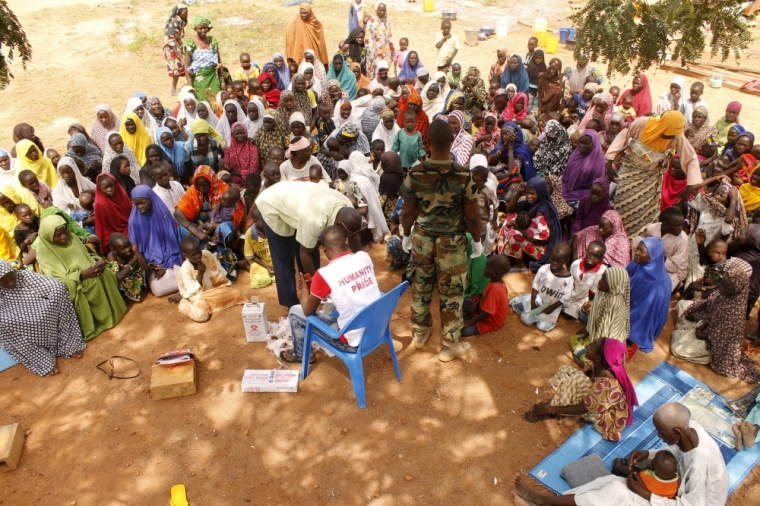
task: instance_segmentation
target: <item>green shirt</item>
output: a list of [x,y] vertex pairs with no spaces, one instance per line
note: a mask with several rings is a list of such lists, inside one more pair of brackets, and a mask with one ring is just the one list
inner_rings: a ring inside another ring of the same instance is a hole
[[399,190],[399,194],[404,200],[412,199],[416,202],[417,214],[414,225],[427,232],[440,234],[463,233],[466,229],[464,213],[464,206],[477,202],[479,192],[467,169],[451,161],[440,161],[428,160],[411,168]]
[[486,287],[491,280],[485,276],[484,272],[487,260],[485,253],[474,259],[471,258],[472,250],[472,238],[471,234],[467,233],[467,252],[468,284],[465,293],[465,297],[469,297],[475,295],[482,295],[485,291]]

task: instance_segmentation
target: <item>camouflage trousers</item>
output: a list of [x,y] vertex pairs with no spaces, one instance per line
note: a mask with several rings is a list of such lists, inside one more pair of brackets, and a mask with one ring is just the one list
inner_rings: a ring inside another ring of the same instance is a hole
[[410,262],[407,268],[407,276],[412,288],[411,319],[414,332],[423,331],[433,326],[430,308],[434,290],[437,283],[440,300],[441,333],[445,342],[455,342],[459,340],[463,324],[462,308],[464,300],[464,293],[467,282],[467,243],[465,234],[426,235],[415,229],[412,234],[412,246]]

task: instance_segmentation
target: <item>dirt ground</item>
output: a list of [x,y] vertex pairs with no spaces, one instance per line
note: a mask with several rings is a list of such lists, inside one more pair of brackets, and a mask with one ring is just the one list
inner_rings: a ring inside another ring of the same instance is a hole
[[[150,297],[132,307],[119,326],[90,342],[82,360],[59,360],[60,376],[39,379],[20,365],[0,374],[0,424],[18,423],[29,432],[19,470],[0,475],[0,504],[25,506],[30,504],[122,506],[167,504],[171,485],[185,483],[192,505],[291,504],[511,504],[511,480],[517,472],[525,473],[575,432],[552,421],[531,425],[521,419],[521,413],[548,396],[548,380],[560,364],[572,364],[567,340],[580,325],[562,320],[555,330],[545,334],[526,327],[511,313],[503,330],[472,339],[472,351],[463,359],[444,365],[436,359],[441,335],[435,331],[423,352],[411,346],[409,292],[401,300],[391,326],[395,339],[404,344],[399,356],[404,381],[397,383],[387,350],[379,351],[364,361],[369,408],[358,410],[347,371],[339,361],[321,356],[297,394],[243,394],[239,388],[244,369],[272,369],[278,363],[262,344],[245,343],[239,307],[216,314],[207,324],[193,324],[164,299]],[[172,6],[169,1],[132,0],[133,10],[112,8],[116,3],[10,0],[34,46],[34,59],[26,72],[15,67],[16,80],[2,93],[0,146],[10,149],[12,124],[29,121],[47,146],[64,150],[67,126],[76,120],[90,127],[96,103],[106,102],[120,115],[128,97],[136,90],[159,95],[167,107],[174,107],[160,47],[163,24]],[[190,16],[203,13],[213,20],[224,60],[230,63],[241,50],[248,50],[261,65],[283,44],[283,28],[296,12],[273,3],[227,2],[192,6]],[[504,14],[513,15],[508,39],[464,46],[457,60],[487,70],[500,46],[523,55],[530,29],[514,22],[531,20],[530,6],[537,6],[552,28],[563,27],[564,5],[542,1],[474,9],[472,2],[438,2],[436,8],[459,8],[455,34]],[[162,351],[190,347],[199,357],[197,395],[156,402],[149,397],[150,365]],[[716,375],[709,368],[674,359],[669,352],[674,315],[650,354],[638,354],[628,368],[635,384],[661,360],[669,360],[731,399],[748,392],[750,385]],[[388,2],[394,37],[408,36],[424,62],[432,62],[440,13],[422,14],[422,3]],[[325,25],[329,49],[345,36],[348,3],[318,0],[314,8]],[[707,88],[704,96],[717,113],[732,99],[744,102],[743,124],[757,126],[758,99],[732,91]],[[95,366],[115,354],[138,360],[142,370],[138,379],[110,380]],[[756,504],[760,483],[754,471],[728,502],[732,505]],[[382,246],[372,249],[381,289],[387,290],[399,283],[399,274],[386,271]],[[272,287],[254,292],[267,303],[271,322],[285,316]],[[530,276],[510,273],[505,279],[511,296],[529,290]],[[651,71],[654,96],[665,90],[672,75]],[[252,296],[244,273],[236,288]],[[572,62],[570,53],[559,50],[565,66]],[[618,77],[612,83],[624,86],[631,79]]]

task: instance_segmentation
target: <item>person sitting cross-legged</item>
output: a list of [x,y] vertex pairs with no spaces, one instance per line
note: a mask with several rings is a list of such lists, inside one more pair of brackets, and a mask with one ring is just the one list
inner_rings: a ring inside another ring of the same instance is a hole
[[[329,261],[328,265],[317,270],[310,282],[301,279],[300,305],[292,306],[289,311],[289,318],[294,349],[281,352],[280,357],[284,362],[301,363],[306,325],[306,319],[313,315],[336,329],[343,328],[357,313],[382,296],[375,274],[372,260],[366,252],[360,251],[352,254],[347,245],[347,238],[342,227],[336,226],[326,227],[320,237],[320,242]],[[356,352],[363,334],[363,329],[349,331],[339,339],[333,342],[334,346],[346,352]],[[325,300],[329,296],[339,315],[336,319],[329,315],[317,313],[320,302]]]

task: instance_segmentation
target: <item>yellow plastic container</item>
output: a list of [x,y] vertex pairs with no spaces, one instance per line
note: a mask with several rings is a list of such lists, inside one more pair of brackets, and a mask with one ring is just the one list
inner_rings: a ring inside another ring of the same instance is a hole
[[423,12],[433,12],[434,10],[434,0],[424,0],[423,3]]
[[535,37],[537,38],[538,42],[538,47],[546,47],[549,36],[549,32],[545,31],[541,31],[539,32],[535,32]]
[[557,36],[549,36],[547,41],[546,48],[546,53],[551,54],[556,54],[558,50],[560,38]]

